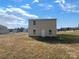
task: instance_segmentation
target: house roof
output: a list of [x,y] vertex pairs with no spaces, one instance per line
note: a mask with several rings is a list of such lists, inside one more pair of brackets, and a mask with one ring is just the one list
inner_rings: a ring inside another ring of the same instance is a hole
[[0,28],[4,28],[2,27],[6,28],[8,27],[1,25],[0,24]]
[[31,20],[56,20],[56,18],[47,18],[39,19],[41,18],[37,19],[28,19]]

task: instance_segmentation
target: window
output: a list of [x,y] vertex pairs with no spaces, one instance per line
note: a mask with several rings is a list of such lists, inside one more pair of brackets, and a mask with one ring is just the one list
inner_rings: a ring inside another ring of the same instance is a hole
[[53,34],[52,33],[52,30],[49,30],[49,35]]
[[36,34],[36,30],[33,30],[33,34]]
[[36,21],[34,19],[33,24],[34,25],[36,25]]

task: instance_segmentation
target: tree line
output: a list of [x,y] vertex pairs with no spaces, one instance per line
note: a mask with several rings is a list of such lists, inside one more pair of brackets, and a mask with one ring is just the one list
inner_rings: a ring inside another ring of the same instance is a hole
[[29,30],[27,29],[22,27],[20,28],[9,29],[9,32],[27,32]]
[[56,30],[61,31],[66,31],[73,30],[74,31],[79,30],[79,27],[73,27],[75,28],[68,27],[66,28],[61,28]]

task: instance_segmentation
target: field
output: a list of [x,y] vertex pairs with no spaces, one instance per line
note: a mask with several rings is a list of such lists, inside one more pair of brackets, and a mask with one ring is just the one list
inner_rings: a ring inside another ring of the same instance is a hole
[[58,32],[58,38],[54,39],[56,38],[51,39],[49,38],[38,38],[28,37],[28,34],[26,33],[13,33],[2,35],[0,35],[0,59],[79,59],[79,33],[78,31],[76,32]]

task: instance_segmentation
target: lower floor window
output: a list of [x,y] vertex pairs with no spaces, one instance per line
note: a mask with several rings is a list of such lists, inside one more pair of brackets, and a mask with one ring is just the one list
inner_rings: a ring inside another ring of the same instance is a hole
[[36,34],[36,30],[34,28],[33,33],[34,34]]

